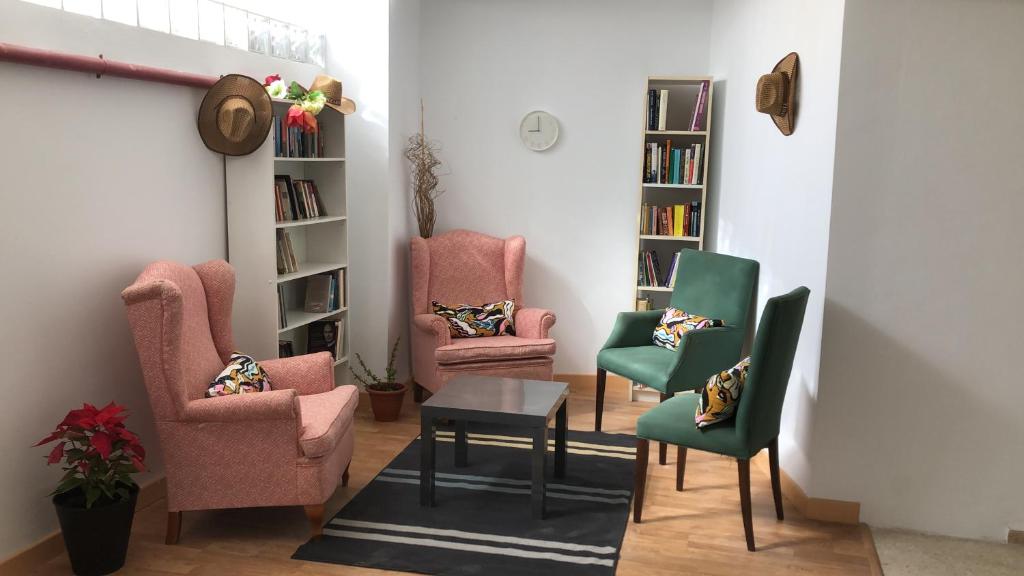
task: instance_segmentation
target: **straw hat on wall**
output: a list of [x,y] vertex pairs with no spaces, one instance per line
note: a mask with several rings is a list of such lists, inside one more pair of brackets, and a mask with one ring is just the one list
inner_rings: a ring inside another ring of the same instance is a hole
[[197,123],[200,135],[204,143],[210,150],[230,156],[247,155],[259,148],[267,137],[273,119],[271,99],[260,82],[247,76],[231,74],[223,77],[210,88],[200,106]]
[[799,58],[797,53],[791,52],[776,64],[771,73],[761,76],[757,83],[755,104],[757,111],[770,115],[774,123],[784,135],[791,135],[795,127],[796,105],[796,92],[799,68]]

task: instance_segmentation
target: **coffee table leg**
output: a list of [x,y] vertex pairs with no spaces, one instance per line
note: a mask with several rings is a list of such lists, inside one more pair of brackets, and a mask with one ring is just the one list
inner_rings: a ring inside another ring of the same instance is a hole
[[531,500],[532,516],[537,519],[543,519],[545,512],[545,499],[546,455],[548,435],[548,429],[546,423],[544,426],[534,429],[532,457],[532,483]]
[[567,444],[567,401],[563,401],[563,403],[556,414],[555,445],[555,461],[554,476],[558,478],[564,478],[566,470]]
[[421,459],[420,482],[420,506],[435,506],[434,492],[435,464],[435,436],[433,418],[426,415],[421,415]]
[[467,430],[467,424],[465,420],[457,420],[455,434],[455,467],[464,467],[468,466],[468,453]]

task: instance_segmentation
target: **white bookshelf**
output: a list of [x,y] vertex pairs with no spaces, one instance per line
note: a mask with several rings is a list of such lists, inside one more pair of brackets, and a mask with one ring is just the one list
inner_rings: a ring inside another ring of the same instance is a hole
[[[257,358],[277,358],[279,340],[291,340],[295,355],[304,354],[307,348],[307,331],[311,323],[323,320],[345,320],[342,351],[334,362],[336,383],[348,382],[347,360],[350,341],[348,251],[348,230],[344,116],[326,107],[316,118],[324,130],[324,158],[275,158],[275,136],[273,127],[265,143],[251,155],[225,158],[229,259],[236,272],[236,290],[233,323],[236,348]],[[326,215],[316,218],[277,222],[275,214],[274,179],[283,174],[293,179],[310,179],[314,181],[323,202]],[[304,312],[306,281],[311,275],[335,272],[343,279],[340,289],[341,300],[335,310],[319,313]],[[277,270],[277,233],[287,231],[298,266],[297,272],[279,274]],[[284,290],[288,324],[283,328],[279,326],[278,286]],[[291,103],[281,100],[274,100],[274,112],[282,116]]]
[[[678,184],[644,183],[641,169],[636,227],[637,233],[637,247],[634,264],[635,273],[636,299],[647,298],[654,309],[667,307],[673,289],[660,286],[641,286],[638,266],[639,256],[642,252],[652,250],[657,254],[664,275],[671,264],[672,254],[684,248],[704,250],[707,203],[707,180],[710,157],[710,137],[714,84],[712,76],[650,76],[642,95],[642,120],[644,149],[640,151],[640,160],[643,165],[646,145],[653,142],[664,144],[670,139],[673,147],[686,147],[692,144],[702,144],[702,165],[697,168],[701,173],[700,184]],[[694,200],[701,203],[699,234],[686,236],[640,234],[643,205],[648,204],[663,206],[692,203]],[[667,122],[664,130],[649,130],[647,124],[648,92],[652,89],[669,91]],[[703,125],[699,130],[688,130],[700,86],[705,80],[709,85]],[[656,402],[660,399],[657,391],[638,387],[635,383],[630,390],[630,400]]]

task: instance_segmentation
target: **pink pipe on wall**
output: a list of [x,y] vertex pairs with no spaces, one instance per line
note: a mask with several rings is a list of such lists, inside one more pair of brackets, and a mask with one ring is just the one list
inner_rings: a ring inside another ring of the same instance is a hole
[[94,73],[99,77],[106,75],[208,89],[217,81],[218,77],[183,72],[104,59],[102,56],[95,57],[38,49],[0,42],[0,61],[6,61],[37,66],[76,71]]

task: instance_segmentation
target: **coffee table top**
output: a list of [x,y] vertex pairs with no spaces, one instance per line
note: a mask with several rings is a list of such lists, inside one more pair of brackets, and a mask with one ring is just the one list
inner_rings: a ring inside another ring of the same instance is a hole
[[475,375],[463,375],[454,378],[421,405],[423,410],[430,412],[436,412],[440,415],[460,413],[464,417],[491,416],[485,420],[495,421],[539,418],[546,420],[552,417],[569,392],[567,383]]

